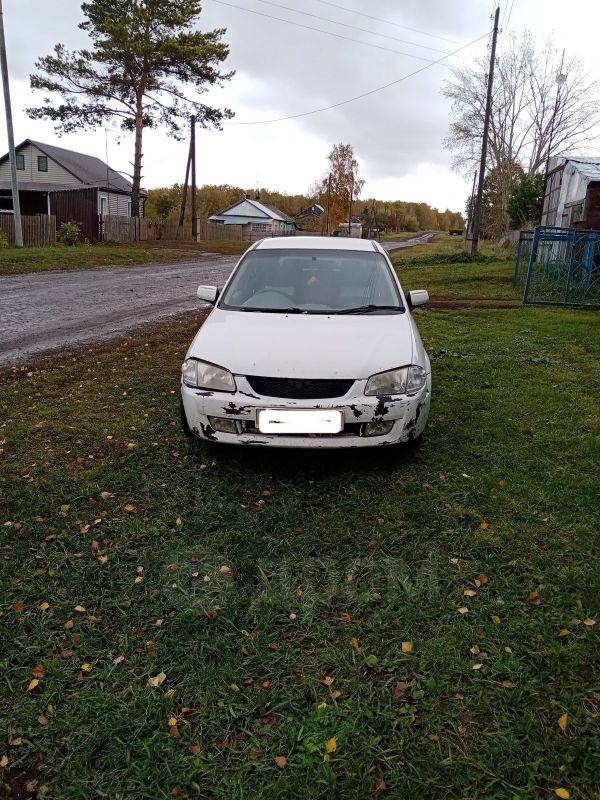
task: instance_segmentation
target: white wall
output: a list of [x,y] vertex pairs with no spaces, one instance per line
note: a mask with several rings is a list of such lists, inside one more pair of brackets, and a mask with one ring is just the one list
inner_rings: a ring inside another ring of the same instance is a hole
[[[22,183],[34,181],[39,182],[45,182],[61,184],[82,185],[82,182],[48,156],[48,172],[42,172],[38,171],[38,156],[44,156],[45,154],[37,148],[32,145],[28,145],[17,151],[20,154],[24,155],[25,165],[25,170],[17,170],[18,181]],[[10,164],[8,160],[0,166],[0,180],[11,180]]]

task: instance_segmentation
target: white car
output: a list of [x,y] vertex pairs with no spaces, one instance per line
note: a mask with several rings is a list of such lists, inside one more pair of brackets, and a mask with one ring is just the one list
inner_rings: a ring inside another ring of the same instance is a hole
[[197,297],[215,306],[195,337],[183,362],[181,388],[181,420],[186,434],[214,442],[296,448],[340,448],[388,445],[419,440],[428,419],[431,393],[431,363],[422,343],[411,310],[428,302],[428,293],[422,289],[405,295],[387,255],[378,242],[356,239],[317,237],[286,237],[260,240],[243,255],[221,292],[213,286],[199,286]]

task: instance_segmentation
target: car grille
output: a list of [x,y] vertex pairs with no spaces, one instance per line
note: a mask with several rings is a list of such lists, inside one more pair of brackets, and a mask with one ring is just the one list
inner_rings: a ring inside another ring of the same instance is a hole
[[347,393],[353,384],[355,380],[337,379],[294,379],[256,376],[247,376],[247,380],[254,391],[261,395],[272,397],[295,399],[325,399],[341,397]]

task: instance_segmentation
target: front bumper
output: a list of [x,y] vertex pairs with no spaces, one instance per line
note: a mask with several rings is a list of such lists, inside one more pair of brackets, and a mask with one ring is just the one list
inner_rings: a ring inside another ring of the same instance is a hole
[[[422,433],[428,418],[431,394],[431,375],[428,374],[425,387],[415,395],[386,395],[367,397],[364,393],[366,381],[356,381],[344,397],[320,400],[301,400],[258,396],[244,377],[236,375],[237,392],[229,393],[192,388],[182,384],[181,391],[183,406],[189,427],[194,435],[204,440],[228,444],[267,446],[289,448],[347,448],[380,446],[412,441]],[[262,434],[257,427],[257,411],[266,408],[308,409],[313,408],[339,409],[343,412],[344,429],[338,434],[298,434],[294,435]],[[366,422],[394,422],[390,431],[382,435],[370,436],[363,435]],[[216,430],[209,421],[209,417],[238,421],[238,433],[227,433]]]

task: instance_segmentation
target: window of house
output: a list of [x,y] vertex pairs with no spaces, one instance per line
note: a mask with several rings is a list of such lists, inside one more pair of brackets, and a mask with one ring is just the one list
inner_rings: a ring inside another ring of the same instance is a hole
[[100,214],[104,215],[108,214],[108,199],[105,197],[100,197]]
[[132,203],[131,201],[128,201],[127,206],[127,214],[130,218],[131,217]]
[[38,156],[37,160],[38,164],[38,171],[41,172],[48,172],[48,157],[46,156]]
[[24,154],[17,154],[16,157],[16,169],[19,170],[24,170],[25,168],[25,159]]
[[252,223],[252,230],[254,231],[258,231],[265,232],[269,230],[270,230],[270,226],[266,223]]

